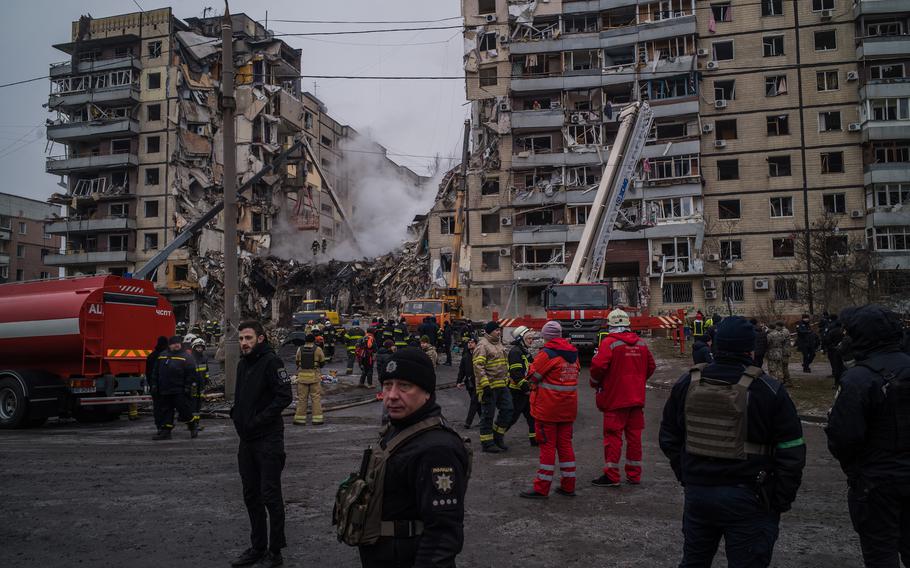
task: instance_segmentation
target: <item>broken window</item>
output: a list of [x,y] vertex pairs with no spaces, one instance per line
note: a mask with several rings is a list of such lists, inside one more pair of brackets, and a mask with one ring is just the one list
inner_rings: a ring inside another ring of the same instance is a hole
[[841,131],[841,118],[840,111],[828,111],[818,113],[818,123],[820,132]]
[[133,48],[129,46],[122,46],[114,48],[114,58],[121,58],[130,56],[133,52]]
[[770,197],[771,218],[793,217],[793,198],[790,196],[784,196],[780,197]]
[[905,76],[903,63],[893,63],[889,64],[875,65],[870,66],[870,78],[874,80],[887,79],[893,79],[904,78]]
[[728,200],[718,200],[718,218],[727,220],[740,219],[741,214],[740,203],[740,199],[732,199]]
[[784,55],[784,35],[774,35],[772,36],[767,36],[763,37],[763,53],[764,57],[780,56]]
[[111,154],[127,154],[131,152],[131,139],[112,139],[110,142]]
[[761,0],[761,4],[762,16],[773,16],[782,15],[783,11],[783,0]]
[[714,81],[714,96],[715,100],[724,100],[726,101],[735,100],[735,80]]
[[583,70],[600,69],[603,65],[603,52],[600,50],[584,50],[582,51],[574,51],[566,53],[566,57],[567,69],[578,71]]
[[719,120],[715,122],[716,140],[731,140],[737,138],[737,119],[731,119],[729,120]]
[[720,253],[721,259],[729,261],[734,260],[739,260],[743,258],[742,253],[742,241],[738,240],[720,240]]
[[788,93],[787,92],[787,84],[786,75],[779,75],[777,76],[773,76],[765,77],[765,91],[766,97],[773,97]]
[[869,100],[869,104],[872,120],[900,120],[904,121],[910,119],[910,97],[902,98],[881,98]]
[[783,177],[792,175],[791,170],[791,159],[789,155],[785,155],[783,156],[771,156],[767,158],[770,177]]
[[157,250],[158,248],[158,238],[159,236],[157,232],[150,232],[144,234],[144,251]]
[[591,209],[591,205],[587,205],[583,206],[568,207],[569,223],[575,225],[582,225],[586,223],[589,217]]
[[677,77],[650,81],[644,86],[643,98],[650,98],[656,100],[660,100],[681,97],[692,96],[697,94],[695,82],[691,76],[686,75]]
[[161,119],[161,106],[158,102],[154,104],[150,104],[146,106],[147,116],[147,121],[157,121]]
[[535,136],[527,136],[522,138],[518,138],[517,144],[521,151],[527,151],[533,153],[549,153],[552,148],[552,139],[551,135],[539,135]]
[[440,260],[441,270],[445,273],[451,272],[453,259],[453,252],[440,252]]
[[824,211],[830,214],[842,214],[846,213],[846,193],[836,193],[834,194],[824,194],[822,199]]
[[326,146],[327,147],[332,147],[332,140],[328,137],[324,135],[322,135],[320,140],[322,145]]
[[719,3],[711,4],[711,10],[713,18],[717,22],[728,22],[732,21],[732,8],[730,2]]
[[814,34],[815,51],[821,51],[836,50],[837,46],[836,37],[836,32],[833,30],[816,31]]
[[743,280],[728,280],[723,283],[722,289],[724,301],[743,302],[744,300],[744,284]]
[[161,88],[161,72],[156,72],[154,73],[148,73],[147,78],[147,88],[151,90]]
[[821,174],[834,173],[844,173],[843,151],[838,151],[836,152],[824,152],[820,154],[821,162]]
[[179,264],[173,264],[172,266],[174,270],[173,273],[173,280],[179,282],[184,282],[189,280],[189,269],[188,264],[184,263]]
[[[874,187],[875,197],[874,195],[874,206],[893,206],[910,202],[910,184],[905,184],[896,183],[892,184],[876,184]],[[3,222],[0,222],[1,227]]]
[[489,67],[485,68],[479,69],[478,74],[480,87],[496,86],[498,81],[497,74],[497,67]]
[[496,46],[497,34],[494,32],[490,33],[484,33],[480,35],[479,42],[479,51],[491,51],[496,50]]
[[147,218],[153,218],[159,216],[159,202],[156,200],[149,200],[144,202],[145,216]]
[[580,125],[576,124],[566,127],[566,133],[567,143],[570,145],[600,145],[602,138],[602,129],[600,125]]
[[112,203],[109,207],[109,214],[111,217],[120,218],[129,217],[129,205],[126,203]]
[[652,265],[651,270],[652,274],[669,273],[682,273],[689,272],[690,268],[691,250],[691,243],[689,238],[685,237],[676,237],[671,240],[659,243],[659,254],[652,261]]
[[791,258],[795,256],[795,239],[792,237],[785,237],[781,238],[772,238],[772,256],[775,258]]
[[789,135],[789,124],[788,115],[776,115],[766,117],[767,127],[767,132],[768,136]]
[[669,219],[689,217],[693,214],[693,201],[691,196],[685,196],[687,197],[668,198],[652,201],[651,204],[655,207],[658,219]]
[[155,167],[150,167],[145,169],[145,185],[155,186],[159,185],[160,181],[160,173],[159,168]]
[[453,234],[455,233],[455,217],[452,215],[444,215],[439,217],[440,223],[440,234],[444,235]]
[[482,307],[490,307],[499,306],[501,303],[502,292],[501,288],[482,288]]
[[774,289],[775,299],[781,301],[794,301],[798,299],[798,281],[794,278],[776,278],[774,281]]
[[110,235],[108,238],[108,250],[112,252],[123,252],[128,250],[128,235]]
[[831,256],[844,256],[848,254],[849,247],[848,238],[846,235],[828,235],[825,240],[825,249],[827,254]]
[[681,155],[664,158],[656,158],[649,162],[650,171],[646,175],[650,180],[670,179],[686,177],[694,177],[699,175],[699,155]]
[[160,144],[160,136],[150,136],[146,138],[146,153],[157,153],[161,151]]
[[586,187],[598,184],[600,180],[602,172],[601,168],[597,168],[588,166],[578,167],[567,168],[565,183],[567,187]]
[[498,195],[500,192],[500,187],[499,178],[489,178],[483,180],[481,187],[481,195]]
[[734,59],[734,43],[732,39],[728,41],[719,41],[712,44],[712,57],[714,61],[730,60]]
[[312,129],[313,125],[313,114],[308,111],[305,111],[304,116],[304,125],[306,129]]
[[517,224],[520,226],[541,226],[550,225],[563,222],[560,215],[558,219],[555,210],[551,208],[549,209],[541,209],[519,214],[516,217]]
[[499,233],[501,224],[500,217],[498,213],[488,214],[481,215],[481,233]]
[[904,145],[899,145],[895,142],[873,143],[873,152],[875,163],[897,163],[910,161],[910,146]]
[[125,171],[119,170],[121,171],[113,171],[111,174],[111,182],[112,190],[123,190],[128,193],[128,173]]
[[478,0],[478,14],[486,14],[495,13],[496,9],[496,0]]
[[159,39],[159,41],[149,41],[147,44],[147,48],[148,58],[159,58],[162,54],[162,43]]
[[498,271],[500,268],[500,255],[498,250],[494,251],[482,251],[482,262],[481,271]]
[[599,15],[595,14],[585,14],[587,15],[565,16],[563,22],[563,29],[565,33],[582,33],[595,32],[599,31],[599,24],[600,20]]
[[515,267],[526,269],[543,268],[555,266],[563,266],[565,263],[565,250],[563,244],[550,244],[546,245],[529,245],[516,247],[515,252]]
[[817,72],[817,90],[820,92],[838,90],[838,73],[835,69],[834,71],[825,71]]
[[686,137],[687,135],[687,123],[683,122],[668,122],[662,123],[658,122],[654,126],[652,134],[652,139],[670,139]]
[[835,0],[812,0],[812,11],[816,12],[824,10],[833,10],[834,8]]

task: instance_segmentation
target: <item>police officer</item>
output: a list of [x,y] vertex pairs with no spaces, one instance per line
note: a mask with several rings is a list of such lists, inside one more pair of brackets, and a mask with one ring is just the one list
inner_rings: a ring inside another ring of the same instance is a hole
[[[206,342],[201,338],[197,338],[192,345],[192,350],[195,361],[197,377],[197,381],[194,386],[192,392],[193,420],[198,424],[201,417],[201,407],[204,393],[204,389],[209,380],[209,372],[207,356],[205,352],[206,346]],[[200,431],[203,428],[199,427]]]
[[428,356],[419,349],[407,347],[395,352],[381,375],[383,390],[383,405],[389,412],[390,426],[382,431],[379,447],[391,453],[386,460],[380,523],[378,541],[359,546],[361,562],[364,568],[409,567],[455,567],[455,559],[463,544],[464,502],[470,466],[470,457],[463,441],[446,423],[435,398],[436,378],[434,368]]
[[848,506],[854,529],[858,532],[865,566],[897,567],[899,555],[904,566],[910,565],[910,524],[906,521],[910,515],[910,355],[901,352],[902,331],[899,315],[877,304],[842,310],[838,319],[851,340],[856,365],[842,375],[839,391],[829,415],[827,433],[829,450],[840,463],[848,482]]
[[710,566],[722,536],[729,566],[769,566],[779,530],[780,514],[790,509],[801,482],[806,455],[800,420],[785,387],[757,367],[751,366],[755,341],[755,330],[748,320],[738,316],[729,316],[719,325],[715,338],[717,358],[713,364],[696,366],[677,381],[665,406],[658,440],[685,492],[683,523],[684,549],[681,566]]
[[244,321],[238,327],[241,358],[238,364],[234,401],[230,414],[239,437],[238,460],[244,499],[251,523],[251,546],[232,562],[232,566],[246,566],[258,562],[260,566],[279,566],[283,562],[281,551],[286,545],[284,526],[285,514],[280,477],[285,463],[284,438],[284,424],[281,413],[292,402],[291,381],[282,361],[274,351],[267,340],[262,325],[255,321]]
[[358,345],[365,335],[364,331],[360,326],[360,321],[355,319],[344,335],[344,340],[346,345],[347,355],[347,363],[346,374],[349,375],[353,374],[355,360],[356,358],[356,350]]
[[153,377],[152,390],[156,395],[158,403],[156,421],[159,428],[153,440],[166,440],[171,438],[174,422],[174,414],[177,410],[179,420],[186,423],[193,439],[198,436],[197,423],[193,416],[192,407],[189,396],[192,386],[198,381],[195,363],[191,355],[184,350],[182,337],[176,335],[170,338],[168,350],[159,354],[155,373]]
[[516,424],[521,416],[525,418],[528,428],[528,438],[531,446],[537,446],[534,419],[531,414],[530,395],[530,384],[527,379],[530,362],[530,356],[529,347],[533,340],[533,335],[528,327],[520,326],[512,331],[513,341],[508,356],[509,387],[513,405],[512,417],[510,421],[509,428]]

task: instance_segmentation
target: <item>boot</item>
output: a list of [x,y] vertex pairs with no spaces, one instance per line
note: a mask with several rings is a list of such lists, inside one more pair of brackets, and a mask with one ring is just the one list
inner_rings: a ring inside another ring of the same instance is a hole
[[482,445],[482,452],[487,453],[491,453],[495,454],[502,453],[502,450],[498,446],[493,443],[487,443]]
[[271,568],[283,565],[283,558],[280,552],[267,552],[255,565],[256,568]]
[[155,434],[152,439],[156,441],[163,440],[170,440],[172,436],[172,430],[164,427]]
[[254,564],[266,555],[266,551],[252,548],[248,548],[235,559],[231,562],[231,566],[248,566]]
[[529,499],[545,499],[549,496],[539,493],[532,489],[528,491],[523,491],[519,493],[519,497]]
[[494,433],[494,444],[499,447],[503,451],[507,451],[508,447],[504,441],[504,435]]
[[198,423],[194,421],[191,421],[188,425],[188,427],[190,434],[191,439],[194,439],[198,437]]

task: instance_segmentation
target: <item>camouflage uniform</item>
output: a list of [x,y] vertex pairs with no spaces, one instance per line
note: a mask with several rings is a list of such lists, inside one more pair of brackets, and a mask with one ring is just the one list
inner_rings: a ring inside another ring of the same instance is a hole
[[790,338],[788,330],[785,328],[777,328],[767,334],[768,347],[767,356],[769,374],[784,383],[789,382],[790,376],[788,367],[789,363]]

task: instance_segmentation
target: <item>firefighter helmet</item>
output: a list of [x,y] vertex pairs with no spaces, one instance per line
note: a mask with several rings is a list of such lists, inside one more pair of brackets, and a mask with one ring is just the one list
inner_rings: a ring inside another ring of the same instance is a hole
[[630,320],[629,316],[626,312],[622,310],[617,308],[610,312],[608,316],[608,325],[611,327],[630,327]]
[[519,339],[524,337],[524,335],[531,331],[527,326],[519,326],[512,331],[512,335],[514,339]]

